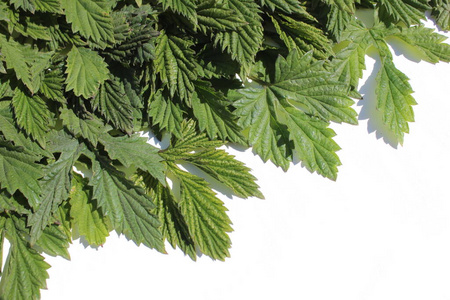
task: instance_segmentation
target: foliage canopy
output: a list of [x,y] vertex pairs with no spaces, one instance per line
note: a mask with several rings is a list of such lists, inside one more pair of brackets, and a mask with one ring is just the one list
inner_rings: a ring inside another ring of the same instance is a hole
[[[414,117],[412,106],[416,104],[407,76],[395,67],[387,41],[398,38],[414,49],[426,62],[450,61],[450,45],[443,43],[445,37],[420,24],[428,10],[441,29],[450,29],[450,3],[446,0],[176,0],[0,0],[0,249],[5,237],[11,245],[0,282],[0,299],[38,299],[48,276],[43,253],[69,258],[68,248],[73,238],[83,237],[92,246],[102,245],[112,229],[133,241],[164,253],[165,241],[194,259],[201,253],[222,261],[229,255],[231,223],[223,203],[206,180],[215,180],[226,186],[238,197],[263,197],[248,168],[222,149],[227,142],[252,148],[261,158],[287,170],[295,156],[310,170],[335,181],[340,161],[336,153],[340,148],[333,139],[335,132],[329,128],[330,122],[357,124],[357,114],[351,107],[360,96],[357,90],[369,49],[376,49],[382,65],[377,75],[376,105],[384,121],[401,144]],[[165,150],[152,146],[140,135],[141,131],[150,131],[160,138],[164,133],[170,137],[170,145]],[[354,16],[359,8],[373,11],[374,24],[369,27]],[[188,164],[198,170],[194,174],[185,170]]]

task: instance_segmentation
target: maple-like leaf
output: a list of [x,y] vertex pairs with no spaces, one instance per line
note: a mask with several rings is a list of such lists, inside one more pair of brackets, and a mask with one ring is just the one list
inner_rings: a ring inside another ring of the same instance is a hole
[[70,256],[68,250],[70,241],[60,226],[54,225],[50,225],[43,230],[42,234],[34,246],[35,250],[41,251],[51,256],[60,256],[70,261]]
[[162,91],[159,91],[151,96],[150,101],[149,109],[148,113],[152,120],[152,125],[158,125],[160,129],[164,129],[178,137],[180,136],[181,124],[183,120],[183,112],[180,106],[180,104],[170,99],[170,97],[164,97]]
[[450,2],[447,0],[432,0],[431,2],[432,10],[432,14],[441,30],[449,30],[450,28]]

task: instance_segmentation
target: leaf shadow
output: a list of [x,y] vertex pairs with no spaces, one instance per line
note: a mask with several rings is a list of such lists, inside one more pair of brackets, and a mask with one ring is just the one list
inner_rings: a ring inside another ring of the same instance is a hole
[[377,99],[375,91],[376,87],[376,77],[381,67],[381,62],[377,53],[369,52],[367,55],[375,60],[375,63],[371,74],[360,88],[360,94],[364,97],[356,103],[361,107],[360,114],[359,112],[358,120],[368,120],[367,125],[368,134],[375,133],[376,139],[382,139],[387,144],[396,149],[398,148],[399,142],[388,126],[383,123],[381,112],[377,108]]

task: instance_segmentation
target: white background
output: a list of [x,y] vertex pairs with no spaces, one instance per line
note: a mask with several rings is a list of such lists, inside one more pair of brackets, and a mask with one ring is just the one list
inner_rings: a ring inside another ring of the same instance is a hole
[[[333,124],[337,135],[336,140],[342,148],[338,153],[343,164],[340,168],[337,183],[310,173],[299,164],[295,165],[286,173],[269,163],[265,164],[249,151],[228,150],[252,168],[266,200],[223,197],[233,223],[231,258],[222,263],[202,256],[196,263],[168,246],[168,256],[142,246],[138,247],[113,233],[101,249],[86,248],[77,241],[70,247],[71,261],[50,257],[46,260],[52,265],[47,291],[42,291],[42,300],[99,299],[246,299],[363,300],[397,300],[450,299],[450,95],[450,65],[442,63],[437,65],[414,61],[414,56],[409,54],[410,61],[401,56],[395,58],[396,66],[410,77],[418,105],[414,107],[417,121],[410,126],[411,134],[405,136],[404,147],[396,146],[387,138],[383,138],[382,129],[374,113],[373,96],[375,74],[370,76],[375,60],[369,57],[361,89],[365,99],[356,103],[355,108],[360,114],[359,126]],[[397,54],[402,49],[394,45]]]

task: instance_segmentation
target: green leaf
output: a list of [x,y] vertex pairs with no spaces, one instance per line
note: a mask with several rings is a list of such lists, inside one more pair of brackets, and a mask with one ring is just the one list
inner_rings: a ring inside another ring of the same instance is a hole
[[[20,214],[29,214],[30,212],[29,210],[25,208],[22,199],[18,199],[18,197],[15,197],[6,191],[6,189],[1,189],[0,192],[0,212],[16,212]],[[4,239],[1,233],[2,225],[0,220],[0,239]],[[0,243],[0,264],[2,260],[1,251],[1,241]],[[0,276],[1,274],[1,267],[0,269]]]
[[52,39],[49,33],[48,27],[39,23],[42,23],[40,19],[36,17],[32,17],[21,15],[17,12],[11,11],[8,16],[9,17],[8,28],[10,32],[15,31],[26,37],[29,37],[33,39],[39,39],[49,41]]
[[280,18],[271,17],[273,23],[277,32],[289,51],[297,50],[299,53],[304,54],[310,51],[313,51],[314,55],[317,59],[326,59],[332,55],[333,53],[330,42],[321,29],[319,29],[307,23],[300,21],[298,21],[288,16],[280,15]]
[[44,229],[42,234],[34,246],[35,250],[42,251],[51,256],[60,256],[70,261],[70,256],[68,251],[70,240],[68,240],[66,235],[59,226],[55,225],[50,225]]
[[437,24],[440,28],[442,30],[449,30],[450,28],[450,2],[447,0],[432,0],[431,2],[432,12],[432,16],[434,17]]
[[91,191],[88,189],[84,179],[79,174],[74,174],[72,181],[72,188],[70,192],[70,216],[72,220],[73,236],[75,238],[82,235],[91,246],[102,246],[106,241],[106,237],[109,237],[109,232],[105,217],[102,214],[93,201],[91,201],[92,195]]
[[[248,128],[248,134],[249,142],[264,161],[270,159],[277,165],[287,169],[289,160],[294,150],[310,171],[316,171],[320,174],[331,179],[336,180],[336,168],[340,163],[333,152],[338,150],[338,147],[330,147],[334,143],[331,139],[332,134],[325,134],[326,130],[319,130],[320,126],[314,125],[315,130],[314,134],[310,134],[313,130],[305,125],[305,120],[301,118],[301,113],[305,113],[307,117],[313,119],[317,118],[326,121],[346,122],[352,124],[357,124],[356,114],[351,107],[353,101],[346,96],[346,86],[332,79],[332,74],[325,70],[320,62],[313,62],[311,52],[301,57],[293,50],[286,59],[280,56],[275,63],[275,72],[272,82],[265,82],[259,79],[254,78],[262,84],[261,88],[246,88],[240,91],[241,96],[233,103],[236,108],[235,114],[240,117],[239,124],[244,128]],[[315,151],[326,157],[327,168],[322,161],[317,161],[313,154]],[[305,134],[314,141],[307,141],[308,146],[301,146],[305,141]],[[288,114],[284,113],[282,107],[289,107]],[[320,147],[324,147],[328,152],[324,153]],[[298,110],[299,114],[292,111]]]
[[242,66],[244,73],[248,73],[257,53],[260,49],[263,41],[263,30],[261,22],[260,11],[259,6],[252,0],[230,0],[225,2],[224,1],[225,8],[232,9],[237,16],[247,22],[248,24],[231,31],[219,32],[214,35],[214,45],[220,45],[222,50],[231,54],[232,59],[237,60]]
[[331,7],[331,6],[335,6],[341,10],[344,11],[351,13],[354,13],[355,9],[355,2],[360,2],[360,0],[322,0],[322,1]]
[[198,25],[200,30],[205,34],[206,34],[212,31],[216,31],[236,30],[240,27],[246,25],[246,21],[238,15],[231,9],[225,7],[224,4],[219,2],[215,0],[207,0],[202,2],[198,5],[197,10]]
[[28,154],[36,156],[38,160],[43,156],[50,156],[49,152],[42,149],[38,144],[34,142],[25,135],[22,131],[17,128],[10,109],[0,109],[0,130],[5,138],[11,142],[16,146],[20,147]]
[[307,169],[311,172],[317,171],[317,173],[333,180],[337,179],[337,168],[341,163],[336,153],[340,148],[332,139],[335,135],[334,131],[328,128],[329,123],[319,119],[309,117],[301,111],[292,107],[287,106],[283,109],[279,108],[278,113],[282,114],[285,120],[287,126],[290,130],[290,138],[294,143],[296,152],[299,158],[304,164]]
[[172,164],[170,168],[174,174],[180,181],[180,197],[179,206],[189,228],[189,231],[193,239],[203,253],[214,259],[223,260],[230,255],[228,250],[231,246],[231,242],[227,232],[232,232],[231,222],[226,213],[227,209],[224,207],[223,202],[216,197],[214,192],[209,187],[206,181],[201,178],[181,170]]
[[250,174],[250,169],[225,151],[217,149],[206,149],[203,151],[199,151],[188,155],[185,161],[194,165],[232,190],[234,194],[241,198],[256,197],[263,199],[264,198],[262,194],[259,190],[259,186],[255,183],[256,179],[254,176]]
[[106,133],[108,129],[103,123],[102,121],[98,119],[93,116],[89,116],[85,119],[79,117],[71,110],[64,107],[61,111],[60,117],[64,125],[76,136],[80,136],[86,139],[91,142],[93,146],[97,146],[99,136],[100,136]]
[[178,203],[173,193],[168,186],[164,187],[162,184],[158,183],[154,189],[154,191],[151,195],[155,204],[154,214],[158,216],[161,223],[161,231],[164,238],[168,240],[171,245],[174,249],[178,246],[182,251],[194,260],[196,260],[197,254],[195,244],[190,234],[188,226],[182,214]]
[[236,118],[229,110],[230,103],[221,92],[214,90],[210,83],[204,81],[196,81],[195,86],[196,90],[191,100],[194,115],[197,119],[200,130],[206,131],[211,139],[218,137],[223,140],[229,140],[236,143],[246,144],[245,140],[241,133],[241,128],[236,123]]
[[[30,299],[40,299],[40,289],[46,288],[46,280],[49,277],[47,271],[51,266],[44,261],[44,257],[40,255],[33,249],[29,247],[20,229],[16,227],[18,222],[24,223],[22,220],[13,220],[9,217],[6,221],[6,236],[10,243],[10,248],[8,256],[5,263],[5,268],[0,283],[0,299],[32,300]],[[21,227],[26,226],[22,223]]]
[[44,77],[41,84],[40,91],[43,95],[49,99],[60,102],[61,103],[65,103],[66,101],[63,91],[64,77],[63,73],[61,69],[57,68],[58,69],[51,70],[45,73]]
[[274,81],[267,87],[278,97],[287,99],[298,106],[308,114],[336,122],[345,122],[351,124],[357,124],[356,113],[351,107],[354,102],[347,97],[347,93],[345,85],[331,79],[332,75],[323,66],[322,62],[313,62],[311,53],[305,55],[300,57],[298,52],[294,51],[289,54],[286,59],[279,57],[275,64],[275,72]]
[[50,59],[54,52],[40,52],[27,45],[23,45],[18,43],[13,40],[6,41],[1,34],[0,36],[0,44],[1,54],[4,58],[8,69],[14,69],[16,77],[23,82],[32,93],[36,93],[40,88],[44,75],[43,70],[47,68],[50,63]]
[[97,43],[114,43],[114,34],[111,15],[110,17],[110,5],[109,1],[101,0],[61,0],[61,5],[65,12],[67,22],[72,24],[72,28],[73,32],[79,32],[83,37],[90,38]]
[[403,142],[404,133],[409,133],[409,129],[408,122],[414,122],[414,115],[412,105],[418,104],[411,95],[413,91],[408,81],[407,76],[397,69],[391,60],[381,58],[381,67],[376,78],[377,84],[375,91],[377,96],[377,108],[382,115],[383,121],[396,136],[401,145]]
[[6,189],[10,194],[14,194],[18,190],[25,196],[32,207],[39,203],[39,198],[41,190],[38,179],[42,177],[43,173],[39,165],[34,162],[38,159],[36,156],[19,151],[19,149],[3,142],[0,142],[0,183],[1,187]]
[[432,63],[438,63],[439,61],[450,62],[450,45],[443,42],[448,38],[445,36],[437,33],[432,29],[426,28],[422,25],[418,26],[403,28],[401,28],[399,33],[395,35],[400,38],[420,52],[422,58],[426,61]]
[[431,8],[428,4],[429,0],[378,0],[379,12],[381,20],[391,19],[396,22],[404,22],[408,27],[414,24],[420,24],[420,20],[425,18],[425,11]]
[[152,119],[152,125],[158,125],[161,130],[164,129],[178,137],[181,135],[181,124],[183,120],[183,112],[179,104],[175,102],[170,100],[170,97],[164,97],[163,92],[159,91],[151,96],[148,114]]
[[177,93],[181,99],[189,101],[190,96],[194,91],[194,86],[193,81],[197,79],[197,75],[196,68],[198,67],[194,59],[194,52],[190,47],[194,44],[189,40],[184,40],[175,36],[169,36],[163,30],[157,40],[155,66],[155,70],[160,76],[163,83],[167,84],[172,98]]
[[116,127],[131,135],[133,128],[133,108],[127,97],[123,88],[117,80],[108,80],[101,85],[98,93],[92,100],[92,105],[94,110],[97,110],[105,117],[106,121],[111,122]]
[[265,162],[270,159],[276,165],[281,167],[286,171],[289,167],[291,154],[290,147],[288,147],[289,141],[286,129],[276,120],[276,116],[272,108],[274,104],[272,100],[273,94],[269,89],[254,89],[251,88],[240,91],[240,98],[233,105],[238,109],[234,112],[240,118],[238,124],[243,128],[248,130],[248,142],[253,149],[262,159]]
[[143,190],[137,187],[130,181],[125,178],[124,175],[115,169],[103,158],[97,156],[97,160],[93,161],[93,176],[90,180],[89,185],[93,187],[93,199],[97,200],[97,204],[109,218],[114,229],[120,234],[124,234],[127,238],[132,240],[138,245],[142,243],[150,248],[154,248],[160,252],[164,252],[164,248],[163,239],[159,228],[160,224],[157,218],[150,212],[155,206],[145,194]]
[[98,92],[99,86],[109,78],[109,72],[107,66],[102,57],[98,55],[95,51],[85,48],[72,47],[71,51],[67,54],[67,68],[65,73],[67,74],[66,82],[66,91],[73,90],[76,96],[82,96],[87,99],[94,96]]
[[54,152],[61,152],[59,159],[48,165],[44,171],[44,176],[41,182],[42,195],[40,203],[28,220],[28,226],[31,226],[31,244],[35,243],[40,237],[44,230],[48,225],[53,215],[58,209],[59,205],[68,198],[71,187],[72,169],[74,164],[84,149],[84,145],[78,143],[77,139],[72,139],[68,136],[60,134],[52,138],[51,142]]
[[25,91],[21,87],[17,87],[14,92],[14,96],[11,103],[13,109],[16,122],[19,127],[24,129],[26,133],[32,136],[41,146],[45,146],[46,140],[46,134],[49,130],[49,126],[52,115],[48,108],[46,103],[37,95],[31,96]]
[[179,13],[184,16],[186,17],[195,23],[197,22],[196,5],[195,1],[187,0],[159,0],[159,1],[162,5],[164,10],[168,10],[169,8],[173,11]]
[[110,158],[119,160],[125,167],[130,168],[132,166],[148,172],[162,183],[165,184],[165,169],[163,164],[161,163],[162,159],[158,154],[159,149],[147,143],[146,138],[142,138],[137,133],[131,136],[113,137],[109,135],[102,135],[99,139],[104,146]]
[[62,14],[62,9],[61,4],[59,0],[34,0],[35,7],[37,11],[52,13]]
[[28,11],[34,13],[35,9],[35,1],[33,0],[9,0],[10,3],[17,9],[21,8],[22,9],[25,11]]
[[261,6],[265,6],[269,7],[272,11],[279,10],[284,13],[288,14],[292,14],[294,13],[299,14],[303,16],[305,15],[309,15],[305,8],[301,5],[299,1],[293,0],[258,0],[261,4]]
[[338,42],[341,41],[341,35],[347,28],[353,19],[353,17],[351,13],[345,10],[340,9],[338,6],[332,5],[329,7],[329,11],[327,15],[327,20],[326,27],[329,32],[333,35]]

